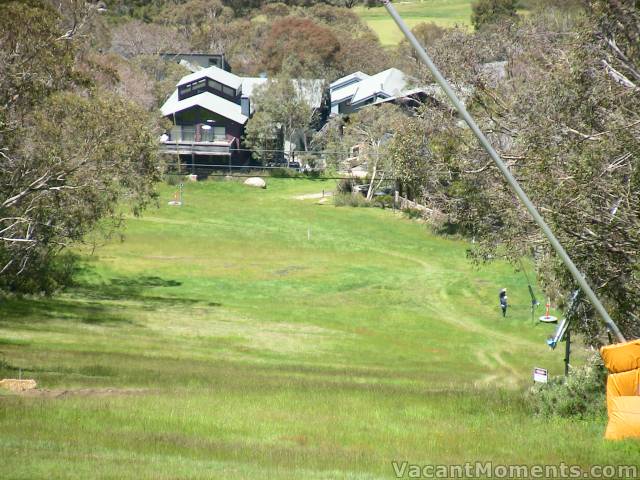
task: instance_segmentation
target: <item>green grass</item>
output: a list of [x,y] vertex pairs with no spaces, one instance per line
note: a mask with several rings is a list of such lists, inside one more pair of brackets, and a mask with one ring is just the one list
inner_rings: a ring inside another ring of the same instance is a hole
[[[161,207],[127,223],[124,241],[107,244],[86,260],[77,287],[51,299],[4,300],[0,305],[0,378],[22,376],[37,379],[43,396],[0,395],[0,448],[2,478],[135,478],[358,479],[393,478],[392,460],[420,463],[458,463],[477,460],[521,464],[639,464],[637,442],[608,443],[602,439],[605,418],[579,421],[533,418],[521,400],[535,366],[548,367],[554,375],[562,372],[562,351],[551,352],[543,342],[553,327],[531,326],[525,278],[500,262],[476,271],[465,257],[467,244],[430,235],[424,225],[379,209],[337,207],[292,197],[335,188],[329,181],[271,179],[267,190],[252,189],[235,182],[205,182],[185,185],[185,207],[167,207],[175,187],[162,187]],[[506,321],[499,316],[497,291],[507,285],[512,306]]]
[[[462,26],[470,28],[471,6],[473,0],[411,0],[403,2],[395,2],[394,6],[405,22],[411,28],[420,23],[426,23],[433,22],[444,27]],[[378,36],[382,44],[388,46],[398,44],[404,37],[384,7],[367,8],[362,5],[354,9],[358,14],[374,31]]]

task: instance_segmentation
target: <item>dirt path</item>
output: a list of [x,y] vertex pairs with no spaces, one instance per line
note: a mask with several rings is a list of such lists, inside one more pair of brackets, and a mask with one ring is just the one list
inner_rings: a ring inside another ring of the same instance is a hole
[[322,193],[307,194],[294,196],[293,198],[298,200],[315,199],[321,199],[327,197],[333,196],[333,192],[320,192]]

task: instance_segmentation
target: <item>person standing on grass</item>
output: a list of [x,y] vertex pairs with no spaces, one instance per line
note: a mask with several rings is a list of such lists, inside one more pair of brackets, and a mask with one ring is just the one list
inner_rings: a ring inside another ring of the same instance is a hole
[[500,290],[499,297],[500,306],[501,308],[503,317],[506,317],[506,313],[508,306],[506,288],[504,288]]

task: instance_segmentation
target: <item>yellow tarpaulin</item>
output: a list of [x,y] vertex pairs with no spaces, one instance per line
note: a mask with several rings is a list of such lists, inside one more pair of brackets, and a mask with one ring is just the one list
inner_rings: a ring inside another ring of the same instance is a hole
[[609,371],[607,382],[607,404],[609,420],[605,435],[605,439],[616,440],[627,438],[640,438],[640,339],[634,341],[602,347],[600,351],[605,365]]
[[633,341],[620,344],[616,344],[605,346],[600,349],[600,353],[609,372],[616,373],[624,372],[640,368],[640,339]]
[[609,411],[611,408],[611,404],[610,400],[613,398],[625,396],[635,396],[640,395],[640,368],[632,371],[613,374],[609,374],[607,380],[607,404]]
[[605,439],[618,440],[626,438],[640,438],[640,396],[622,396],[608,398],[609,407],[609,420],[605,435]]

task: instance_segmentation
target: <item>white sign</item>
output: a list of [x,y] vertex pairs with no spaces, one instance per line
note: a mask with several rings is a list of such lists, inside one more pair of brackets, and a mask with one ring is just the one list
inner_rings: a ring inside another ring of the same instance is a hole
[[533,378],[534,382],[543,383],[547,383],[548,379],[548,371],[545,369],[536,367],[533,371]]

